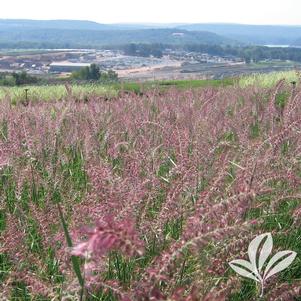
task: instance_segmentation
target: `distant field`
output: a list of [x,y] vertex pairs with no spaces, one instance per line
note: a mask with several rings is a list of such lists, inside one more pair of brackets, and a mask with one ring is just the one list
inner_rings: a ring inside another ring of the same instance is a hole
[[[70,85],[72,91],[72,95],[80,99],[86,97],[98,95],[99,96],[103,96],[112,97],[116,96],[118,92],[122,90],[127,91],[131,91],[135,93],[141,93],[148,90],[156,88],[160,90],[164,90],[168,88],[174,87],[182,89],[195,88],[213,86],[226,86],[235,84],[233,79],[225,79],[223,80],[182,80],[146,82],[142,83],[129,82],[112,84],[80,84]],[[7,97],[13,102],[17,102],[25,99],[25,89],[28,88],[28,99],[35,101],[42,100],[46,101],[55,100],[61,100],[67,97],[68,93],[65,85],[47,85],[43,86],[32,86],[10,87],[0,87],[0,99]]]
[[293,71],[285,71],[281,72],[275,72],[264,74],[255,74],[244,76],[239,79],[239,86],[244,87],[252,85],[256,85],[262,87],[271,87],[275,85],[279,80],[284,79],[289,83],[295,81],[297,82],[300,81],[300,74],[297,73],[299,72]]
[[0,49],[0,55],[18,56],[25,55],[29,55],[44,54],[49,53],[62,52],[61,50],[43,49]]
[[148,81],[141,83],[130,82],[120,83],[113,85],[114,89],[119,90],[127,90],[136,92],[140,92],[151,89],[156,88],[160,90],[165,90],[169,88],[173,87],[181,89],[200,88],[205,87],[223,87],[235,84],[236,80],[229,78],[218,80],[172,80],[152,81]]
[[[139,94],[155,89],[159,91],[164,91],[171,88],[176,88],[181,90],[186,89],[192,89],[210,87],[219,87],[236,86],[245,87],[253,85],[264,87],[273,87],[279,80],[284,79],[288,83],[295,81],[298,82],[300,79],[300,75],[295,71],[287,71],[285,72],[275,72],[264,74],[255,74],[244,76],[237,78],[229,78],[214,80],[173,80],[137,82],[124,82],[112,84],[101,84],[97,83],[81,84],[70,84],[72,96],[80,100],[81,99],[94,96],[104,96],[109,98],[116,97],[120,91],[127,91]],[[53,85],[9,87],[0,87],[0,99],[9,98],[14,104],[25,99],[25,89],[28,88],[28,98],[33,101],[37,101],[41,100],[46,101],[50,101],[63,100],[69,95],[65,85],[60,84],[58,85]]]
[[[0,88],[0,99],[7,97],[13,102],[17,102],[25,99],[25,88],[28,88],[28,99],[35,101],[41,100],[46,101],[57,100],[61,100],[67,97],[68,93],[65,85],[50,85],[48,86],[32,86],[10,87],[5,87]],[[116,95],[116,91],[113,87],[96,84],[88,84],[84,85],[72,85],[71,88],[73,97],[81,98],[93,95],[100,95],[112,96]]]

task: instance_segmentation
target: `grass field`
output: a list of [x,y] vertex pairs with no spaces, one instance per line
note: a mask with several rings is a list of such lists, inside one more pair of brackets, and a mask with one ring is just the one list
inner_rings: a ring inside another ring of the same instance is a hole
[[[244,76],[240,78],[227,78],[219,80],[177,80],[151,81],[139,83],[135,82],[124,82],[112,84],[101,84],[97,83],[79,84],[72,84],[70,85],[73,97],[80,99],[88,98],[94,96],[104,96],[109,98],[116,97],[120,91],[129,91],[139,94],[156,89],[159,91],[164,91],[171,88],[182,89],[194,89],[210,87],[223,87],[239,85],[239,86],[244,87],[255,85],[260,87],[271,88],[281,79],[285,79],[287,83],[294,81],[299,82],[300,78],[300,75],[294,71],[289,71],[287,72],[280,72],[265,74],[256,74]],[[29,98],[33,101],[45,100],[43,101],[63,100],[68,96],[68,92],[64,84],[57,85],[39,85],[15,87],[0,87],[0,99],[6,98],[15,103],[25,100],[25,88],[29,89],[28,94]]]
[[[70,87],[72,91],[72,94],[75,98],[82,99],[86,97],[97,96],[115,97],[119,91],[130,91],[136,93],[142,93],[153,89],[157,89],[161,91],[165,90],[171,87],[182,89],[198,88],[211,86],[215,87],[233,85],[236,80],[230,79],[223,80],[194,80],[190,81],[186,80],[170,81],[160,81],[139,83],[133,82],[127,82],[111,84],[100,84],[96,83],[86,84],[71,84]],[[17,87],[0,87],[0,99],[4,99],[5,97],[14,103],[16,103],[25,99],[25,89],[28,88],[28,97],[33,101],[43,100],[47,101],[56,100],[63,100],[69,95],[65,85],[60,85],[23,86]]]
[[294,82],[292,81],[299,82],[300,80],[300,75],[298,72],[294,71],[286,71],[284,72],[275,72],[264,74],[256,74],[245,76],[240,79],[239,80],[239,85],[242,87],[250,86],[251,85],[255,85],[261,87],[271,87],[275,85],[276,85],[276,83],[282,79],[285,79],[287,83]]
[[[301,283],[301,91],[299,83],[294,89],[287,81],[282,81],[273,86],[270,74],[270,85],[263,87],[250,82],[240,85],[234,80],[212,81],[175,81],[140,84],[131,83],[106,86],[74,86],[30,87],[28,104],[19,103],[23,87],[4,90],[0,104],[0,300],[18,300],[161,301],[300,301]],[[298,254],[288,268],[276,274],[264,283],[264,295],[260,298],[261,288],[257,281],[239,276],[230,268],[229,262],[236,259],[248,260],[248,245],[258,234],[271,233],[274,242],[272,255],[280,251],[291,250]],[[112,95],[111,101],[107,101],[97,95]],[[133,91],[137,93],[117,93],[120,91]]]
[[[5,87],[0,88],[0,99],[6,98],[15,103],[16,103],[25,99],[25,88],[28,88],[28,98],[32,101],[55,101],[53,100],[59,101],[64,99],[68,96],[68,92],[65,85],[47,85],[45,86],[31,86],[9,87]],[[111,87],[97,84],[87,84],[83,85],[70,85],[73,97],[78,98],[82,98],[90,96],[100,95],[113,96],[117,95],[116,90]]]

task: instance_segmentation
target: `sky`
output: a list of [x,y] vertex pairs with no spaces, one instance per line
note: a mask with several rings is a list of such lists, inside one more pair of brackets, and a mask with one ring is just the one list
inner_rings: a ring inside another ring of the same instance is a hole
[[11,19],[15,18],[44,20],[47,19],[65,19],[88,20],[95,21],[101,23],[205,23],[209,22],[230,23],[257,24],[274,24],[301,25],[301,0],[205,0],[115,0],[108,0],[104,1],[96,0],[79,0],[75,1],[65,0],[14,0],[6,1],[2,0],[0,8],[0,18]]

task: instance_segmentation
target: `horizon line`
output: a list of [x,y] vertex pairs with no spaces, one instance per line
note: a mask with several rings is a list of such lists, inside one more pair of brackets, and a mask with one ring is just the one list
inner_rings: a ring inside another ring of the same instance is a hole
[[274,26],[297,27],[301,27],[301,24],[282,24],[278,23],[272,24],[271,23],[267,24],[257,23],[258,24],[252,23],[220,22],[216,21],[208,22],[182,22],[178,21],[172,22],[154,22],[150,21],[144,22],[131,22],[127,21],[115,22],[109,22],[109,23],[98,21],[86,19],[51,19],[53,18],[46,19],[24,18],[4,18],[0,17],[0,21],[6,20],[13,21],[69,21],[88,22],[95,23],[101,25],[141,25],[148,26],[179,25],[206,25],[204,24],[211,25],[231,25],[254,26]]

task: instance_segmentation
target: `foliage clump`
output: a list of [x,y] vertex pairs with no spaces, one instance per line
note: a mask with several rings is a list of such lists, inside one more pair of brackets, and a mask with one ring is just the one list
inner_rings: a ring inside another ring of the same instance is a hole
[[113,82],[118,80],[118,76],[116,72],[112,70],[107,71],[100,71],[100,70],[99,66],[95,64],[92,64],[89,66],[81,68],[79,71],[74,71],[72,74],[71,78],[81,80],[89,80],[105,82]]

